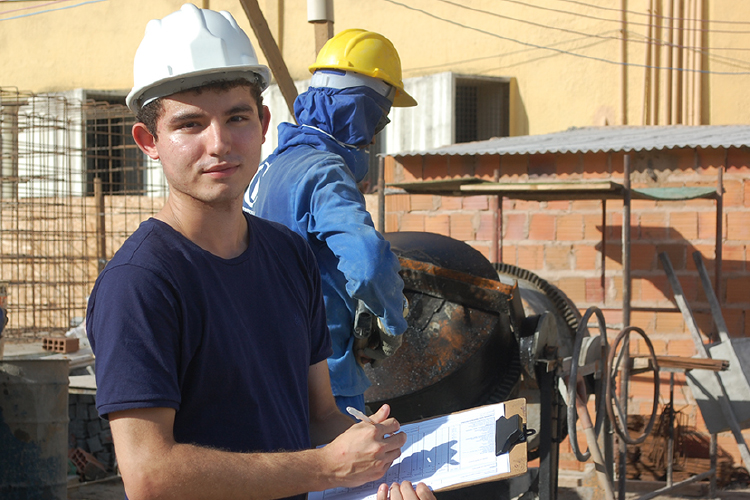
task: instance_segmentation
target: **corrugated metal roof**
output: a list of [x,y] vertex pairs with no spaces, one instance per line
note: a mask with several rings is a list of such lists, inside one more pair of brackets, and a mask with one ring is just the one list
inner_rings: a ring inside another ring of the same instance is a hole
[[647,151],[680,148],[722,148],[750,146],[750,125],[704,126],[676,126],[623,126],[574,128],[561,132],[548,134],[499,138],[469,143],[456,144],[428,150],[397,153],[392,155],[398,157],[440,155],[511,155],[557,153],[621,152]]

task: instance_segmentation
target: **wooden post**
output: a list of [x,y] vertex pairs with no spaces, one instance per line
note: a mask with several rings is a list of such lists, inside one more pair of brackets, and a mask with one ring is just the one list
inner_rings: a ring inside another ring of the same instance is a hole
[[321,22],[317,21],[311,23],[314,25],[315,35],[315,52],[317,56],[321,49],[329,39],[333,37],[333,21],[323,21]]
[[282,94],[287,104],[290,113],[294,118],[294,102],[297,96],[297,91],[281,53],[276,42],[273,37],[263,14],[258,4],[258,0],[239,0],[250,22],[252,28],[258,40],[260,46],[266,58]]

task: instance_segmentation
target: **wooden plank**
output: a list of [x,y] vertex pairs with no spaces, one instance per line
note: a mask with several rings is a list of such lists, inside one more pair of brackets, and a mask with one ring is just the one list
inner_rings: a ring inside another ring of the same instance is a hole
[[611,181],[595,181],[593,182],[565,182],[543,183],[496,183],[486,182],[479,184],[461,185],[460,190],[462,195],[493,194],[500,195],[507,198],[537,201],[600,199],[622,199],[623,186]]
[[297,96],[297,91],[278,46],[274,39],[263,14],[258,4],[258,0],[239,0],[248,18],[262,50],[284,98],[292,117],[294,117],[294,102]]
[[[657,362],[660,369],[668,369],[669,368],[686,370],[699,369],[714,371],[721,371],[726,370],[729,366],[729,361],[719,359],[705,358],[697,358],[674,356],[656,356]],[[636,355],[630,356],[635,360],[650,360],[649,355]],[[636,362],[637,367],[640,368],[639,364]]]

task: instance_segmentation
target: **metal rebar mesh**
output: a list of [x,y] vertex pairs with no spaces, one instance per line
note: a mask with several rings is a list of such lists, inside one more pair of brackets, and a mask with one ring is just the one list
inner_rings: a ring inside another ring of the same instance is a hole
[[78,101],[57,95],[38,95],[0,86],[0,294],[6,289],[9,321],[4,334],[10,337],[34,337],[67,330],[85,316],[86,300],[99,272],[128,235],[143,221],[162,207],[166,194],[166,186],[159,165],[150,161],[135,145],[130,134],[133,118],[125,106]]

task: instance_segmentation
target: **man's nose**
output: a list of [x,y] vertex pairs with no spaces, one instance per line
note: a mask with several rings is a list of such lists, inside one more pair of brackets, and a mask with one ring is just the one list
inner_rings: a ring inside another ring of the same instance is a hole
[[209,154],[219,156],[228,153],[231,148],[231,135],[227,127],[213,121],[210,126],[206,128],[206,146]]

